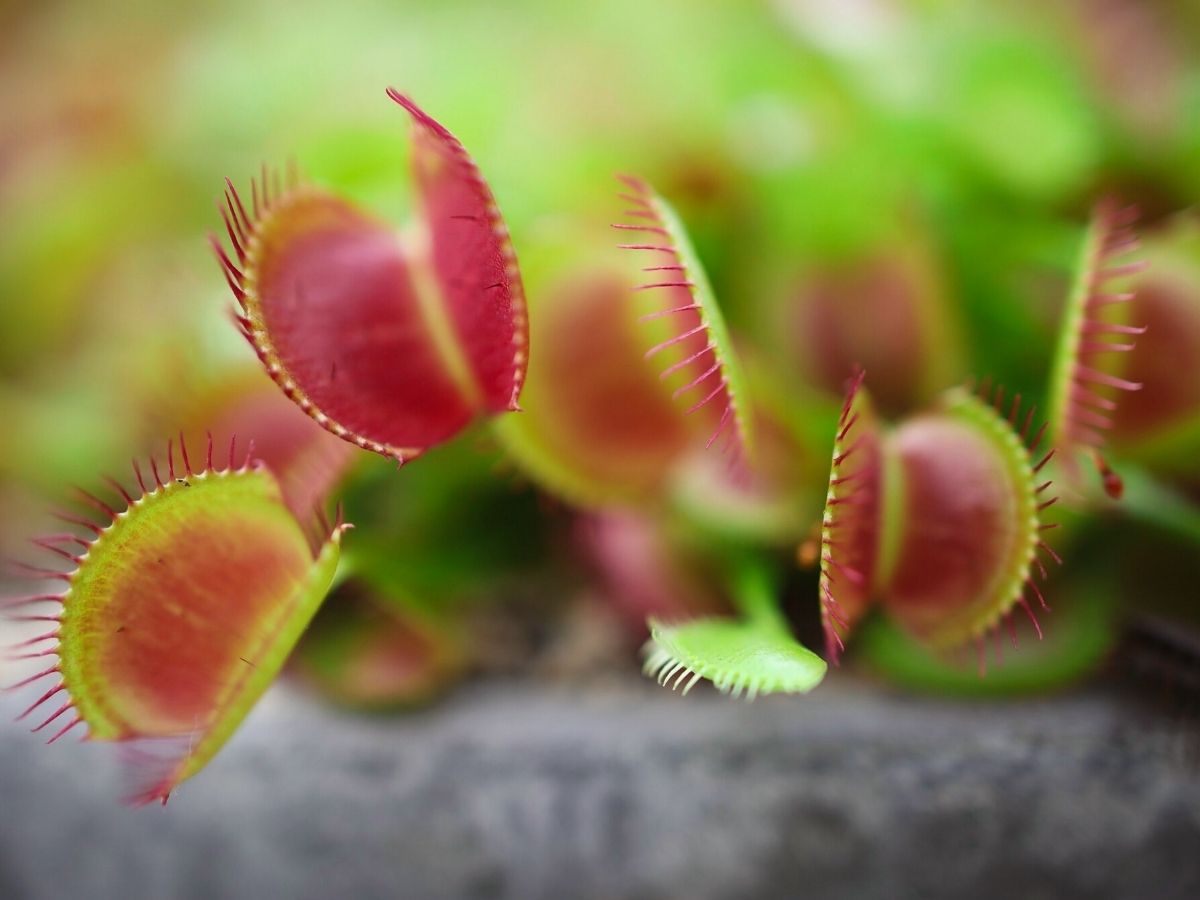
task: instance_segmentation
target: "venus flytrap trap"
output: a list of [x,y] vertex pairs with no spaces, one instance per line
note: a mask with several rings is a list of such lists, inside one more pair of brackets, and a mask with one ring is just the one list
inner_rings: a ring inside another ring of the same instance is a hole
[[138,805],[167,798],[180,783],[196,774],[216,755],[275,677],[328,590],[337,568],[342,533],[350,526],[337,522],[314,531],[292,514],[272,473],[246,456],[237,460],[233,440],[225,467],[214,466],[211,440],[202,468],[193,467],[185,441],[179,441],[177,467],[174,445],[168,445],[165,473],[152,457],[150,485],[135,462],[136,494],[112,482],[125,504],[121,509],[89,494],[82,494],[101,519],[69,518],[89,535],[57,534],[34,542],[73,565],[69,571],[31,569],[31,574],[63,582],[65,589],[59,594],[38,594],[4,601],[5,611],[56,605],[58,612],[13,616],[19,619],[52,622],[56,627],[19,647],[16,658],[58,658],[52,666],[20,681],[14,690],[53,678],[55,683],[22,713],[21,720],[53,709],[33,730],[53,729],[50,743],[83,725],[88,740],[120,743],[133,786],[127,800]]
[[1043,609],[1049,608],[1036,576],[1048,577],[1047,563],[1062,563],[1043,535],[1057,524],[1042,522],[1043,513],[1055,504],[1051,481],[1041,474],[1056,452],[1041,450],[1042,428],[1030,435],[1034,413],[1032,406],[1022,415],[1019,395],[1007,407],[1000,389],[984,400],[962,389],[952,389],[929,411],[903,421],[889,434],[886,451],[896,461],[889,474],[899,480],[898,505],[884,517],[884,547],[894,543],[894,564],[880,588],[881,606],[903,628],[934,649],[950,649],[974,640],[983,659],[987,636],[1002,640],[1001,624],[1012,626],[1012,611],[1020,605],[1040,637],[1041,631],[1031,598]]
[[962,379],[964,371],[962,324],[923,223],[911,216],[902,233],[877,246],[868,247],[835,264],[812,267],[789,292],[789,301],[779,312],[776,340],[782,343],[790,365],[799,371],[804,381],[839,399],[847,374],[860,367],[872,373],[875,405],[885,414],[892,417],[912,412],[928,404],[946,386]]
[[[1136,375],[1139,360],[1155,359],[1156,328],[1146,329],[1147,312],[1140,299],[1141,285],[1155,270],[1146,273],[1133,230],[1134,213],[1108,200],[1097,203],[1085,234],[1062,322],[1048,390],[1050,443],[1060,450],[1052,463],[1044,454],[1033,463],[1038,537],[1025,574],[1025,587],[1011,609],[1021,605],[1041,642],[1043,635],[1035,610],[1047,608],[1043,584],[1060,558],[1039,535],[1058,523],[1040,523],[1040,516],[1050,508],[1048,465],[1065,481],[1068,512],[1064,539],[1074,542],[1086,532],[1081,514],[1098,503],[1100,493],[1083,476],[1082,465],[1094,466],[1104,493],[1114,500],[1122,496],[1126,479],[1131,484],[1129,511],[1183,534],[1200,534],[1194,509],[1127,461],[1126,449],[1118,438],[1127,410],[1158,401],[1159,390],[1143,391],[1143,379]],[[881,603],[892,621],[872,623],[864,649],[867,659],[878,668],[912,684],[965,692],[1024,690],[1072,679],[1104,656],[1117,635],[1117,610],[1101,580],[1088,579],[1093,596],[1087,599],[1076,586],[1077,575],[1054,587],[1068,596],[1065,613],[1055,616],[1054,639],[1041,649],[1026,654],[991,687],[975,684],[944,659],[944,650],[955,646],[954,634],[974,630],[981,672],[986,668],[986,645],[971,616],[964,620],[955,613],[887,596]],[[981,593],[977,612],[992,612],[995,656],[1003,661],[1003,644],[995,607]],[[1027,485],[1010,453],[1007,471],[1015,478],[1012,498],[1028,508]],[[1101,451],[1110,436],[1121,457],[1124,477],[1116,473]],[[920,431],[902,424],[913,448],[919,443]],[[1006,416],[1010,426],[1016,425],[1020,405],[1016,400]],[[1031,411],[1021,428],[1022,440],[1029,437]],[[1026,528],[1017,544],[1030,545],[1032,531]],[[992,401],[1003,417],[1001,394]]]
[[1139,392],[1127,395],[1112,413],[1108,436],[1116,454],[1170,480],[1195,480],[1193,463],[1200,452],[1200,370],[1196,363],[1200,356],[1200,220],[1193,214],[1181,215],[1147,238],[1144,254],[1149,268],[1135,276],[1130,289],[1136,293],[1136,315],[1147,330],[1125,356],[1122,377],[1143,386]]
[[[1051,419],[1055,434],[1068,450],[1060,468],[1070,487],[1065,497],[1081,510],[1098,504],[1099,496],[1080,479],[1079,460],[1091,461],[1110,500],[1120,500],[1128,515],[1195,543],[1200,532],[1200,514],[1183,492],[1194,485],[1193,465],[1200,448],[1200,379],[1194,363],[1200,347],[1200,242],[1194,218],[1178,216],[1143,244],[1131,229],[1135,213],[1108,200],[1098,204],[1084,239],[1078,271],[1062,324],[1050,387]],[[1120,475],[1102,454],[1109,445],[1118,461]]]
[[737,480],[747,481],[753,445],[750,411],[744,407],[745,378],[708,280],[680,222],[666,201],[639,179],[621,175],[627,220],[612,226],[638,239],[618,246],[638,254],[637,281],[613,261],[568,270],[569,275],[535,299],[534,344],[525,414],[498,420],[494,426],[517,463],[544,487],[582,509],[661,509],[668,506],[690,462],[710,449],[724,457],[726,471]]
[[[998,657],[1002,658],[1001,626],[1005,624],[1016,642],[1012,611],[1018,606],[1026,613],[1040,640],[1042,631],[1033,605],[1049,609],[1036,577],[1049,577],[1040,553],[1054,563],[1061,560],[1042,535],[1058,525],[1042,522],[1042,514],[1056,503],[1050,480],[1040,477],[1055,451],[1039,452],[1042,430],[1030,436],[1035,411],[1031,407],[1023,413],[1019,396],[1006,406],[1002,390],[983,391],[986,400],[963,389],[950,389],[929,409],[882,430],[871,417],[860,375],[851,385],[835,445],[829,504],[823,521],[821,599],[829,656],[836,661],[850,632],[870,603],[923,646],[937,653],[976,643],[981,674],[986,665],[986,640],[995,637]],[[851,451],[862,454],[856,471],[845,475]],[[857,426],[865,420],[862,435],[843,448]],[[837,491],[849,476],[853,487]]]
[[567,278],[550,285],[533,300],[531,361],[525,394],[527,410],[520,415],[499,418],[493,426],[512,459],[536,482],[573,505],[584,509],[612,507],[639,508],[659,504],[678,461],[693,442],[690,426],[643,358],[644,336],[631,310],[632,285],[622,271],[589,268],[572,270]]
[[889,569],[894,551],[886,553],[881,546],[884,485],[882,435],[869,395],[863,386],[865,371],[861,370],[852,380],[838,421],[819,542],[821,619],[826,641],[826,657],[836,664],[845,648],[845,640],[869,609],[878,569]]
[[731,539],[785,545],[793,543],[825,452],[811,410],[826,412],[823,397],[811,392],[800,402],[794,389],[762,360],[737,354],[709,282],[680,222],[668,203],[641,180],[624,176],[619,197],[627,215],[616,227],[627,240],[618,245],[626,253],[601,256],[595,249],[598,228],[575,228],[566,250],[545,239],[530,264],[532,349],[523,415],[496,419],[494,428],[514,462],[542,488],[579,510],[605,513],[615,511],[682,520],[695,529],[720,533]]
[[628,221],[612,227],[644,236],[646,240],[619,245],[624,249],[650,254],[650,264],[641,268],[650,278],[635,289],[657,294],[656,308],[642,316],[643,322],[664,323],[668,336],[645,352],[646,360],[661,355],[661,379],[680,373],[683,382],[672,391],[673,400],[686,399],[688,416],[703,411],[716,422],[704,445],[706,450],[717,443],[730,459],[730,468],[748,475],[753,459],[752,417],[748,408],[744,376],[723,316],[705,272],[674,209],[645,182],[630,176],[620,177],[631,193],[620,195],[632,208],[625,210]]
[[1122,481],[1102,455],[1106,432],[1113,428],[1119,392],[1141,391],[1141,383],[1122,376],[1121,357],[1136,348],[1136,338],[1146,332],[1146,326],[1129,323],[1127,309],[1135,294],[1130,288],[1131,277],[1145,270],[1146,259],[1129,260],[1128,256],[1140,247],[1132,228],[1137,213],[1108,200],[1098,203],[1084,239],[1076,275],[1066,306],[1049,387],[1051,440],[1061,451],[1059,465],[1074,493],[1081,491],[1079,457],[1089,456],[1101,478],[1104,491],[1111,499],[1120,499],[1123,492]]
[[807,693],[820,684],[828,670],[825,661],[795,640],[778,605],[776,585],[760,560],[738,560],[730,565],[733,572],[729,594],[740,618],[700,618],[671,625],[653,618],[649,619],[650,639],[644,647],[644,674],[686,695],[701,678],[710,681],[721,692],[751,700],[760,695]]
[[735,345],[710,281],[679,217],[670,204],[642,179],[619,175],[627,190],[621,194],[627,220],[612,226],[640,238],[637,242],[619,244],[620,248],[638,253],[643,282],[636,287],[640,319],[652,337],[644,359],[652,361],[687,420],[699,420],[704,439],[675,460],[667,503],[674,513],[726,540],[790,543],[799,517],[799,498],[807,492],[811,448],[792,420],[795,400],[775,390],[776,376],[760,363],[748,367]]
[[[1055,504],[1048,481],[1039,477],[1055,453],[1038,451],[1042,432],[1031,435],[1033,408],[1023,413],[1019,396],[1006,406],[1000,389],[984,400],[961,389],[950,390],[930,409],[885,430],[874,416],[861,372],[851,380],[835,436],[828,497],[821,530],[819,591],[828,660],[838,661],[858,623],[872,607],[936,654],[975,643],[981,676],[985,671],[989,640],[994,639],[998,661],[1003,659],[1003,625],[1017,643],[1012,611],[1020,606],[1040,639],[1043,633],[1033,604],[1049,609],[1036,577],[1049,577],[1045,560],[1061,561],[1043,535],[1057,525],[1041,521],[1042,513]],[[664,661],[683,662],[682,652],[654,632],[654,668],[661,676]],[[727,652],[733,654],[737,635],[727,634]],[[700,673],[729,674],[713,665]]]
[[235,313],[240,329],[280,388],[323,428],[360,447],[393,458],[401,464],[461,432],[475,417],[517,410],[527,362],[527,324],[522,283],[508,233],[487,183],[458,140],[405,96],[389,88],[389,96],[409,113],[413,123],[413,167],[420,207],[414,224],[402,235],[333,193],[300,182],[293,169],[285,182],[266,170],[252,183],[250,211],[230,182],[221,212],[233,257],[213,238],[213,246],[241,312]]

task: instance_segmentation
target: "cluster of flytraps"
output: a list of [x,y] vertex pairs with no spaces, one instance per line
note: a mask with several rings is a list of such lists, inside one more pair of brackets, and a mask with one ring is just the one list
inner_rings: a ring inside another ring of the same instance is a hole
[[[82,493],[99,518],[65,517],[84,534],[63,532],[36,542],[71,565],[70,570],[31,568],[30,575],[63,582],[63,590],[4,600],[8,613],[51,626],[16,652],[54,662],[16,685],[46,688],[23,714],[55,740],[83,725],[90,740],[120,742],[135,765],[134,803],[163,800],[214,756],[277,674],[334,581],[345,524],[310,523],[354,452],[352,445],[405,462],[488,416],[511,453],[541,483],[583,507],[654,491],[697,464],[712,493],[769,506],[787,455],[762,419],[703,269],[671,207],[641,180],[624,178],[626,249],[638,256],[645,283],[631,286],[618,278],[576,285],[564,302],[546,306],[546,325],[564,338],[546,346],[537,388],[524,394],[527,411],[514,417],[525,379],[529,344],[525,298],[509,236],[489,188],[459,141],[404,95],[388,92],[412,117],[418,216],[402,234],[328,191],[265,171],[246,201],[228,182],[221,213],[228,244],[212,242],[237,306],[237,325],[281,390],[328,433],[282,426],[258,449],[218,448],[191,430],[150,463],[151,481],[135,462],[136,494],[111,481],[124,506]],[[819,523],[820,601],[829,658],[835,660],[872,603],[931,647],[979,644],[1021,608],[1033,622],[1047,605],[1037,581],[1058,558],[1046,542],[1050,458],[1032,410],[999,389],[950,390],[928,410],[886,426],[872,408],[865,372],[852,373],[835,435],[825,511]],[[1136,389],[1109,365],[1140,330],[1124,319],[1129,295],[1111,289],[1129,270],[1112,262],[1133,248],[1127,215],[1104,205],[1096,214],[1067,319],[1054,383],[1049,435],[1078,494],[1087,491],[1074,466],[1085,453],[1096,460],[1113,495],[1120,484],[1098,452],[1119,391]],[[732,693],[807,692],[824,678],[826,662],[793,639],[764,568],[735,552],[728,561],[729,591],[741,615],[651,623],[645,670],[663,683],[688,688],[703,678]],[[642,314],[638,330],[624,327],[633,309]]]

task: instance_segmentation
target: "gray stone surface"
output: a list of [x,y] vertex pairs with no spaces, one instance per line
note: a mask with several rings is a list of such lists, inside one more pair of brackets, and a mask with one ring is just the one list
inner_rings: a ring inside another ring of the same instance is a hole
[[401,718],[363,719],[331,711],[284,689],[275,689],[209,769],[178,792],[167,809],[128,810],[116,804],[119,782],[110,748],[69,742],[46,748],[17,725],[0,725],[0,895],[4,900],[140,898],[707,898],[794,897],[1200,898],[1200,776],[1178,757],[1178,735],[1152,726],[1103,692],[982,706],[892,696],[841,677],[806,699],[767,698],[750,705],[701,692],[684,699],[634,682],[574,689],[515,683],[473,687],[435,709]]

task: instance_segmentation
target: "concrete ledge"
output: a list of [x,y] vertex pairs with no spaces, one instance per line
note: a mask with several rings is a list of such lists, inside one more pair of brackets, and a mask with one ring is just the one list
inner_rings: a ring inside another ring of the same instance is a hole
[[576,689],[519,683],[472,687],[433,710],[401,718],[366,719],[340,714],[277,687],[208,770],[177,793],[167,809],[128,810],[116,804],[119,784],[111,748],[66,742],[47,748],[17,725],[0,725],[0,894],[5,900],[183,898],[709,898],[798,897],[1200,898],[1200,774],[1179,759],[1179,734],[1153,727],[1104,692],[983,706],[899,697],[836,676],[811,699],[768,698],[749,705],[700,691],[685,699],[632,680]]

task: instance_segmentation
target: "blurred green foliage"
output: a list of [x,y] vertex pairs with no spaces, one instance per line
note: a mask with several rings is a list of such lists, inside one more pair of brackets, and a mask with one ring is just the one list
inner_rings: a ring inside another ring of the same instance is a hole
[[[1110,189],[1142,205],[1151,221],[1194,204],[1200,188],[1200,8],[1187,0],[967,3],[944,0],[679,0],[564,3],[553,0],[328,3],[311,0],[169,4],[142,2],[9,4],[0,13],[0,456],[0,520],[14,531],[66,482],[87,482],[143,447],[147,420],[168,419],[192,386],[251,358],[226,316],[230,298],[203,238],[218,222],[213,205],[227,174],[242,186],[263,164],[295,159],[309,178],[345,194],[399,225],[409,206],[406,124],[383,94],[389,83],[413,94],[470,148],[498,197],[532,291],[545,280],[541,249],[568,225],[615,218],[613,172],[644,175],[681,209],[739,339],[785,376],[776,391],[804,391],[785,322],[801,287],[814,272],[876,258],[915,241],[928,252],[938,289],[960,323],[943,334],[946,355],[1033,398],[1045,384],[1056,323],[1089,204]],[[360,529],[347,552],[368,561],[374,586],[411,597],[460,594],[539,559],[547,543],[534,496],[495,476],[496,459],[461,441],[397,476],[383,461],[367,460],[351,478],[345,498]],[[590,235],[600,255],[616,243],[600,224]]]

